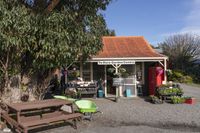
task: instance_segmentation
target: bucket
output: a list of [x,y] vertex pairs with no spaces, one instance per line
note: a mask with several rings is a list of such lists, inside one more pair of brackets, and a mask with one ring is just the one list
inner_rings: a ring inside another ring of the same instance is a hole
[[126,89],[126,97],[131,97],[131,89]]
[[98,96],[99,98],[103,98],[104,96],[103,90],[98,90]]

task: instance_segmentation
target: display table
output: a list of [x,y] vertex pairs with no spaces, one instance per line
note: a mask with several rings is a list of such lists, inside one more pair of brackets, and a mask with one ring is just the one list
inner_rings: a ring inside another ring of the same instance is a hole
[[97,94],[98,86],[97,86],[94,84],[85,86],[77,85],[77,89],[76,87],[77,91],[82,95],[80,96],[87,95],[92,95],[95,99],[97,96]]

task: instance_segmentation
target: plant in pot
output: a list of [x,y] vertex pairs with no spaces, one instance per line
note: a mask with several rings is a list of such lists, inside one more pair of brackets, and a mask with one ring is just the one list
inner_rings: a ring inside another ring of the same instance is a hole
[[162,104],[163,103],[162,99],[160,99],[156,96],[152,95],[150,95],[150,101],[155,104]]
[[195,98],[190,97],[186,96],[188,97],[184,97],[185,101],[185,103],[190,104],[194,104],[195,102]]
[[176,92],[178,96],[182,96],[184,93],[182,88],[177,88],[177,92]]
[[185,102],[185,98],[177,96],[171,96],[171,102],[174,104],[180,104]]

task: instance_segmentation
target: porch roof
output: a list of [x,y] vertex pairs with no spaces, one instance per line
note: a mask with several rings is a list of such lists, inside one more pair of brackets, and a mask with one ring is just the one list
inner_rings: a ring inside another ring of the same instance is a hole
[[137,36],[123,37],[107,36],[102,38],[103,40],[103,48],[97,55],[92,57],[92,60],[101,59],[124,59],[122,58],[131,59],[163,59],[168,58],[164,55],[160,54],[153,49],[150,45],[144,38],[143,36]]

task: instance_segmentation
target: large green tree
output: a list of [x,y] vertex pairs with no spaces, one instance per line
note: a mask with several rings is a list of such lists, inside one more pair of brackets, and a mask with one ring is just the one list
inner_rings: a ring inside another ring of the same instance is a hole
[[0,61],[1,65],[0,68],[7,85],[9,78],[9,71],[15,72],[26,73],[30,72],[39,73],[41,75],[48,70],[60,66],[68,64],[74,61],[87,58],[97,53],[102,47],[101,37],[110,33],[110,30],[108,30],[103,16],[100,10],[105,10],[107,5],[109,4],[111,0],[89,0],[85,1],[79,0],[52,0],[47,5],[41,0],[36,0],[34,6],[30,7],[21,3],[24,1],[14,0],[0,0],[0,44],[1,42],[0,51]]
[[31,20],[32,27],[29,34],[31,38],[27,39],[32,42],[28,42],[31,47],[29,52],[32,57],[33,55],[33,66],[34,70],[42,70],[47,70],[47,69],[69,64],[74,61],[79,60],[86,59],[91,56],[97,53],[102,47],[101,37],[108,34],[111,31],[107,29],[105,21],[103,17],[100,12],[100,10],[105,10],[106,7],[110,0],[90,0],[86,1],[76,0],[77,1],[71,0],[67,1],[63,0],[58,2],[60,0],[52,0],[48,6],[44,6],[44,2],[40,1],[36,3],[35,7],[32,7],[33,11],[36,12],[34,16]]
[[0,0],[0,68],[1,78],[3,79],[0,79],[1,83],[4,82],[4,87],[6,88],[10,88],[8,87],[9,83],[9,77],[10,77],[19,72],[21,56],[21,53],[24,53],[25,49],[24,36],[26,36],[26,31],[31,28],[29,24],[30,16],[27,14],[31,13],[25,8],[27,7],[20,5],[22,4],[17,1],[11,0]]

